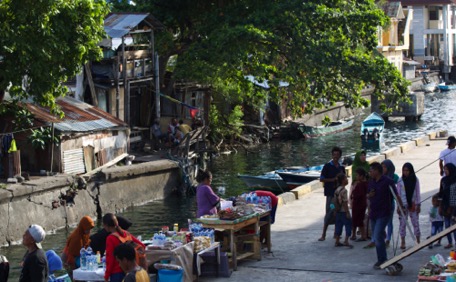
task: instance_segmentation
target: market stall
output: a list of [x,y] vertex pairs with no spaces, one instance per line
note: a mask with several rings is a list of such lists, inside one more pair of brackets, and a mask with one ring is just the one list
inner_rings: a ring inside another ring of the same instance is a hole
[[[268,252],[271,252],[271,209],[270,202],[264,197],[257,197],[254,192],[249,194],[240,196],[236,199],[234,207],[228,207],[222,210],[215,216],[209,216],[197,219],[196,221],[202,223],[204,228],[211,228],[228,233],[229,241],[229,252],[232,254],[230,259],[234,270],[237,270],[237,265],[238,261],[248,258],[261,260],[261,251],[260,232],[263,230],[265,237]],[[247,250],[238,250],[239,243],[251,244],[251,248]]]

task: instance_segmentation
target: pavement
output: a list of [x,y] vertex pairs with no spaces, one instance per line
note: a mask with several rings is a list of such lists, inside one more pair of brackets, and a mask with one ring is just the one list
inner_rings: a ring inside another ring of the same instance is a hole
[[[260,281],[354,281],[416,281],[419,268],[428,262],[431,256],[437,254],[447,257],[450,251],[441,247],[425,248],[406,258],[400,262],[405,269],[397,276],[388,276],[384,270],[373,270],[373,264],[377,261],[375,248],[369,249],[363,249],[367,242],[350,242],[355,247],[351,249],[344,247],[335,247],[332,236],[334,229],[333,225],[328,228],[326,240],[322,242],[317,241],[321,235],[323,223],[325,200],[322,189],[318,189],[292,201],[278,207],[275,223],[272,227],[272,253],[268,254],[264,248],[262,252],[262,261],[246,260],[238,262],[238,270],[233,272],[230,278],[201,277],[198,281],[247,281],[251,282]],[[400,177],[402,165],[406,162],[412,163],[420,181],[422,200],[427,199],[422,204],[422,211],[420,217],[421,238],[425,238],[430,235],[430,225],[428,217],[428,212],[431,205],[431,200],[426,198],[438,192],[440,180],[438,161],[440,151],[446,148],[446,138],[438,140],[431,140],[424,138],[418,145],[404,146],[399,151],[389,150],[388,158],[392,160],[396,168],[396,172]],[[387,250],[388,258],[394,257],[402,252],[398,247],[390,246]],[[394,221],[393,246],[398,240],[398,217],[395,213]],[[406,239],[407,247],[412,247],[414,243],[411,237],[407,234]],[[448,239],[444,238],[441,245],[446,245]]]

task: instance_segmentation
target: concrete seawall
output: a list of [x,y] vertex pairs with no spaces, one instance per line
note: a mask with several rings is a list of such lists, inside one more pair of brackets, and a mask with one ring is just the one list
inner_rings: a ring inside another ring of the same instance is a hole
[[181,183],[180,170],[177,163],[167,160],[161,160],[152,162],[122,167],[115,167],[102,170],[92,177],[87,183],[79,178],[67,175],[59,175],[51,177],[46,177],[18,184],[10,185],[5,189],[0,190],[0,212],[3,222],[0,226],[0,245],[5,245],[21,240],[24,231],[31,223],[37,223],[41,225],[48,231],[56,230],[77,223],[82,216],[87,215],[95,218],[99,215],[109,212],[118,212],[130,206],[143,204],[150,201],[163,198],[179,187]]

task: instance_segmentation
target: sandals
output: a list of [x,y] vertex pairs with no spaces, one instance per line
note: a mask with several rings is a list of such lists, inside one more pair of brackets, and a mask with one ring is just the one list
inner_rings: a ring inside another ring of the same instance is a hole
[[449,249],[453,247],[453,244],[449,244],[445,246],[444,245],[444,249]]
[[353,245],[348,244],[344,244],[339,242],[340,243],[335,243],[335,247],[347,247],[351,249],[353,248]]
[[401,245],[400,248],[400,249],[405,250],[406,248],[406,246],[405,245]]
[[354,241],[356,242],[361,242],[366,241],[368,240],[363,238],[359,238]]
[[355,241],[357,240],[356,236],[352,236],[351,238],[350,236],[350,240]]
[[348,249],[353,249],[353,245],[348,244],[343,244],[343,246],[350,248]]
[[362,248],[364,249],[370,249],[375,247],[375,243],[372,242],[367,245]]
[[322,237],[317,240],[319,241],[325,241],[325,237]]

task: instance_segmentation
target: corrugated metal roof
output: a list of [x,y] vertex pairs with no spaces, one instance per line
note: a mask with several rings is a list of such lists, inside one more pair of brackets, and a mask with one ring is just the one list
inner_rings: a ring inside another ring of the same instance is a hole
[[395,1],[387,3],[383,6],[383,10],[388,17],[400,19],[406,18],[405,17],[402,9],[401,2]]
[[60,119],[50,113],[49,109],[44,108],[30,103],[26,103],[26,106],[33,115],[35,119],[48,125],[52,124],[53,122],[56,129],[63,132],[76,132],[99,131],[116,127],[125,128],[129,127],[123,121],[100,109],[88,104],[70,97],[65,97],[61,98],[58,98],[56,102],[58,104],[65,115],[64,119]]
[[156,19],[148,13],[110,13],[106,18],[104,22],[104,28],[107,34],[112,38],[120,38],[127,34],[136,27],[145,19],[150,28],[159,29],[164,28],[163,24],[162,24]]

